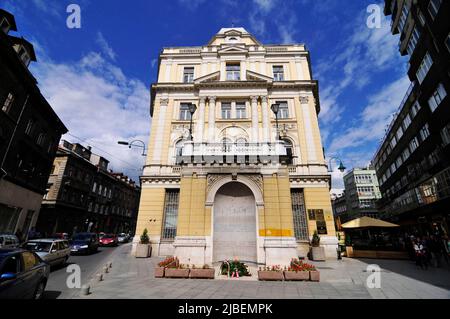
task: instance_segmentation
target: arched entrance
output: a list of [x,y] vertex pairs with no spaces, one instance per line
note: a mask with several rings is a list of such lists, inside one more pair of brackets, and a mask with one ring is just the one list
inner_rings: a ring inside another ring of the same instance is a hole
[[219,188],[214,198],[213,211],[213,262],[218,262],[227,259],[239,258],[240,261],[257,263],[257,253],[256,206],[255,197],[249,187],[239,182],[229,182]]

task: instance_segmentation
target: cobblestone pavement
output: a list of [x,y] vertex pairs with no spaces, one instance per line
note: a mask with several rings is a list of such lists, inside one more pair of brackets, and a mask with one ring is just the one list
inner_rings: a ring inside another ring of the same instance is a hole
[[[100,298],[105,299],[115,298],[120,299],[211,299],[268,299],[285,298],[289,299],[306,298],[333,299],[410,298],[450,299],[450,267],[436,268],[431,267],[427,270],[418,269],[413,262],[393,260],[353,259],[334,260],[323,262],[313,262],[321,273],[321,282],[272,282],[228,280],[157,279],[153,277],[154,266],[161,258],[136,259],[130,255],[131,244],[120,246],[112,257],[113,265],[110,273],[105,275],[105,280],[101,282],[90,281],[92,293],[88,296],[78,296],[75,298],[92,299]],[[368,264],[378,264],[381,268],[381,288],[375,288],[371,289],[366,286],[366,279],[371,274],[366,271]]]

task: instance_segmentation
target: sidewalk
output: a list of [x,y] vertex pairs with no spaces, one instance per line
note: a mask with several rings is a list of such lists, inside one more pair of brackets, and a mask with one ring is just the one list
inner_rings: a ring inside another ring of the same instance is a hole
[[[313,263],[321,272],[321,282],[272,282],[225,280],[158,279],[153,277],[153,268],[162,258],[137,259],[130,255],[131,244],[120,246],[112,260],[113,266],[109,273],[105,275],[105,280],[101,282],[91,282],[91,295],[74,298],[91,299],[159,299],[165,298],[172,299],[221,299],[230,298],[237,299],[241,298],[245,299],[308,298],[331,299],[411,298],[450,299],[450,267],[437,269],[432,267],[427,271],[418,269],[411,261],[355,259],[347,259]],[[368,264],[378,264],[381,268],[381,288],[370,289],[366,287],[366,279],[369,275],[366,270]]]

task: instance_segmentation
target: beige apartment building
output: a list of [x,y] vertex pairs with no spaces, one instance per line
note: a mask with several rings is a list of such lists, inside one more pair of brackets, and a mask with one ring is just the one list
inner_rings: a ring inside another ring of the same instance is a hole
[[237,258],[245,262],[263,265],[288,264],[292,258],[308,254],[310,238],[316,230],[320,236],[328,258],[336,258],[337,242],[329,192],[331,179],[324,157],[318,122],[320,107],[317,81],[312,79],[309,54],[304,45],[264,45],[242,28],[222,28],[205,46],[164,48],[160,54],[158,80],[151,88],[151,108],[152,124],[148,155],[142,177],[142,191],[135,240],[135,244],[145,228],[149,231],[154,255],[164,256],[175,255],[183,263],[196,265],[211,264],[227,259]]

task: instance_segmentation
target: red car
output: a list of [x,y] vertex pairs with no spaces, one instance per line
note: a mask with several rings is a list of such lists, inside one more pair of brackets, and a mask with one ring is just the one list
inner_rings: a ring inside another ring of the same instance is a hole
[[117,235],[113,234],[106,234],[99,240],[100,246],[118,246],[118,239]]

